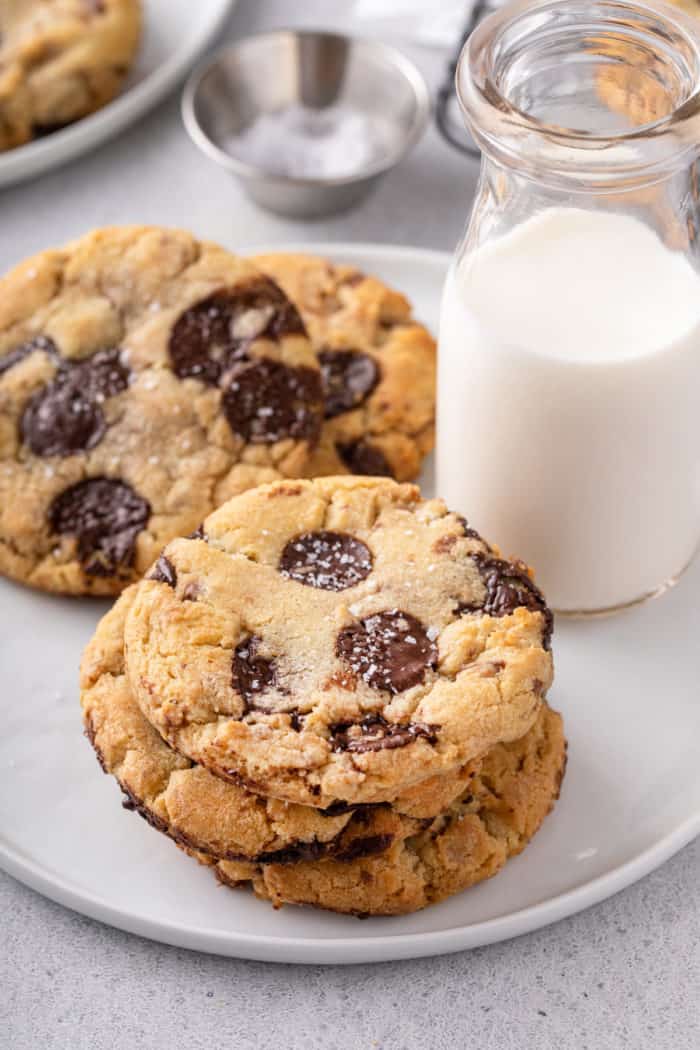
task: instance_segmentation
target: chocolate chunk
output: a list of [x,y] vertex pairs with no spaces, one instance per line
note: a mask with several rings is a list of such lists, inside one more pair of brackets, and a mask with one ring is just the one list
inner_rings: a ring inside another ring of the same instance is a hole
[[322,393],[320,375],[309,367],[290,367],[267,358],[261,358],[254,361],[235,365],[231,372],[231,378],[222,396],[222,407],[231,429],[249,443],[268,444],[289,438],[315,443],[319,436],[322,408]]
[[182,601],[192,601],[194,602],[198,600],[202,593],[202,586],[196,581],[190,581],[185,586],[182,592]]
[[260,276],[234,289],[217,292],[186,310],[175,323],[169,340],[169,351],[175,373],[181,378],[193,377],[215,386],[224,372],[235,362],[244,358],[251,342],[259,337],[277,341],[286,334],[305,334],[305,329],[299,313],[277,285],[268,278]]
[[161,555],[155,565],[148,577],[148,579],[159,582],[163,582],[173,589],[175,589],[177,582],[177,573],[173,564],[165,555]]
[[252,635],[239,643],[234,652],[232,664],[232,686],[245,700],[247,707],[256,708],[255,698],[268,689],[276,687],[277,683],[277,672],[276,661],[259,655],[259,649],[262,642],[258,636]]
[[21,438],[37,456],[67,456],[96,447],[106,431],[106,421],[100,405],[103,400],[123,391],[128,385],[130,373],[121,361],[119,349],[100,350],[88,359],[74,363],[64,362],[51,382],[31,398],[24,410],[20,424]]
[[136,537],[147,524],[151,511],[149,504],[127,484],[121,481],[100,477],[85,480],[70,487],[54,499],[49,509],[48,520],[53,533],[76,536],[78,557],[86,574],[101,576],[113,575],[123,569],[131,567],[134,562]]
[[477,565],[486,590],[486,595],[482,602],[462,603],[458,607],[459,613],[482,612],[494,617],[502,617],[510,614],[520,607],[541,612],[544,618],[543,643],[545,650],[550,647],[553,625],[553,614],[547,605],[543,595],[530,577],[526,566],[520,562],[510,562],[481,553],[470,555]]
[[393,477],[393,473],[382,451],[363,439],[347,444],[337,443],[336,448],[339,456],[352,473],[360,475]]
[[339,861],[348,862],[364,857],[375,856],[386,851],[395,839],[392,834],[385,833],[370,836],[358,837],[352,840],[335,854],[335,858]]
[[380,375],[378,366],[374,359],[364,352],[353,350],[334,350],[326,349],[318,353],[325,396],[325,418],[331,418],[356,408],[366,400],[379,382]]
[[308,842],[299,842],[292,846],[273,851],[266,851],[259,854],[254,858],[257,864],[284,864],[302,861],[314,861],[333,853],[332,843],[324,843],[314,839]]
[[355,811],[364,805],[375,807],[382,804],[372,803],[368,804],[352,803],[342,800],[337,800],[329,805],[326,809],[318,810],[319,815],[331,817],[344,814]]
[[437,727],[419,723],[409,723],[405,724],[389,723],[379,715],[369,715],[359,723],[334,725],[331,729],[333,750],[337,752],[345,751],[359,753],[373,752],[383,750],[389,750],[405,746],[420,738],[426,739],[430,743],[435,743]]
[[358,836],[346,842],[347,833],[341,832],[336,838],[323,842],[313,839],[307,843],[299,841],[292,845],[279,850],[262,852],[255,857],[255,861],[260,864],[282,864],[303,861],[314,861],[324,857],[333,857],[338,860],[349,861],[363,857],[378,855],[388,849],[394,838],[392,834],[382,834]]
[[28,341],[5,354],[0,359],[0,376],[35,351],[40,351],[48,354],[53,357],[58,357],[58,350],[55,344],[50,338],[43,336],[40,336]]
[[363,542],[348,534],[330,531],[318,531],[301,535],[289,541],[284,548],[280,559],[279,568],[282,575],[312,587],[333,591],[341,591],[357,584],[367,577],[372,569],[372,557],[368,547]]
[[89,450],[99,443],[106,430],[106,422],[100,406],[81,389],[80,384],[72,380],[70,373],[60,371],[52,382],[45,387],[28,402],[21,417],[20,426],[21,437],[35,455],[44,457],[57,456],[69,456],[81,451]]
[[[331,817],[348,813],[373,809],[387,804],[383,803],[352,803],[342,800],[337,800],[329,805],[326,809],[318,810],[319,815]],[[331,727],[332,731],[340,731],[348,729],[349,725]]]
[[354,672],[361,676],[367,684],[376,689],[399,693],[422,682],[427,669],[435,666],[437,659],[437,648],[429,638],[423,625],[411,614],[395,609],[372,615],[343,629],[339,634],[336,643],[336,654],[348,663]]
[[193,532],[189,534],[186,538],[191,539],[200,539],[206,542],[207,537],[206,536],[203,523],[201,523]]
[[469,526],[467,519],[463,516],[457,515],[457,519],[462,527],[465,538],[469,538],[477,540],[485,544],[490,551],[491,548],[483,539],[477,530]]

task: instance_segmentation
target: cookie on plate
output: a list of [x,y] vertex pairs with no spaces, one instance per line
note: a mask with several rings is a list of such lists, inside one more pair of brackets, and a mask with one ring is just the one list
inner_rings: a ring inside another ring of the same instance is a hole
[[118,93],[134,58],[140,40],[141,12],[139,0],[1,0],[0,5],[0,151],[13,148],[83,117],[104,106]]
[[209,516],[197,538],[175,540],[164,550],[159,577],[141,582],[126,622],[127,669],[132,690],[144,714],[174,748],[220,775],[264,795],[322,808],[338,804],[390,802],[426,778],[451,773],[496,744],[521,738],[533,724],[552,678],[551,613],[523,565],[505,561],[440,500],[422,501],[418,488],[379,478],[338,477],[273,483],[242,494]]
[[333,265],[324,259],[308,255],[276,253],[254,257],[254,263],[274,279],[298,307],[319,357],[325,388],[325,419],[320,441],[305,473],[310,477],[345,473],[392,476],[401,482],[418,477],[423,459],[434,445],[436,344],[427,329],[413,319],[409,300],[382,282],[349,266]]
[[[416,830],[416,822],[402,816],[388,824],[392,809],[386,815],[386,847],[372,855],[303,860],[291,864],[220,861],[214,870],[221,881],[232,886],[251,883],[256,894],[277,906],[287,903],[311,905],[334,911],[363,915],[395,915],[416,911],[465,889],[497,873],[507,861],[527,846],[558,798],[566,761],[566,745],[561,717],[545,704],[527,735],[509,744],[498,744],[487,753],[457,799],[433,821]],[[208,864],[210,858],[198,857]]]
[[[103,618],[85,652],[81,666],[81,701],[86,732],[105,771],[114,775],[126,797],[125,805],[137,811],[152,825],[182,845],[217,859],[278,863],[333,855],[347,859],[382,851],[394,837],[394,826],[404,835],[407,826],[419,830],[464,791],[478,766],[478,759],[453,776],[422,783],[398,801],[396,813],[388,814],[385,807],[352,809],[344,806],[336,814],[254,795],[238,785],[223,780],[171,749],[144,717],[131,692],[124,668],[124,622],[136,595],[136,585],[127,589]],[[163,565],[153,571],[156,578],[163,574]]]
[[30,258],[0,281],[0,572],[40,588],[67,593],[115,594],[144,573],[169,538],[191,532],[214,507],[252,483],[302,471],[319,434],[322,416],[320,371],[299,314],[276,285],[248,262],[182,231],[141,227],[102,229],[60,249]]

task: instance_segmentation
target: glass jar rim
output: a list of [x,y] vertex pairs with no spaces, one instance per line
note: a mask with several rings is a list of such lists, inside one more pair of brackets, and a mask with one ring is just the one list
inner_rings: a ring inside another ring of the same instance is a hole
[[[481,21],[467,40],[458,61],[455,78],[457,95],[465,120],[477,144],[487,156],[538,181],[571,186],[577,184],[586,189],[632,186],[658,181],[691,162],[691,156],[700,154],[700,21],[667,4],[627,0],[513,0]],[[635,39],[628,20],[633,19],[658,41],[681,47],[692,60],[692,68],[687,71],[693,86],[678,106],[655,120],[608,133],[565,127],[544,121],[516,105],[499,84],[499,62],[503,63],[503,43],[507,34],[532,19],[539,19],[542,27],[562,16],[572,15],[578,9],[585,9],[589,19],[576,28],[583,35],[604,33],[606,28],[623,26],[631,42]]]

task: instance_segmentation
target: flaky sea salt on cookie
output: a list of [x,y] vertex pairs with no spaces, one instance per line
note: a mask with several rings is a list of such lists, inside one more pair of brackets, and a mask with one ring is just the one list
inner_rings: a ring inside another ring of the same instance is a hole
[[535,720],[552,677],[551,613],[523,566],[499,559],[487,543],[438,500],[423,501],[417,488],[383,479],[341,477],[267,484],[233,499],[209,517],[196,538],[175,540],[167,547],[153,577],[140,583],[125,627],[127,672],[134,695],[147,718],[177,750],[224,777],[266,795],[323,808],[339,803],[390,802],[428,777],[450,773],[496,744],[522,738]]
[[301,472],[318,438],[323,414],[319,367],[298,312],[281,290],[248,262],[182,231],[142,227],[102,229],[59,250],[47,251],[23,263],[0,281],[0,572],[48,590],[79,594],[115,594],[144,573],[168,539],[192,531],[215,506],[254,483]]

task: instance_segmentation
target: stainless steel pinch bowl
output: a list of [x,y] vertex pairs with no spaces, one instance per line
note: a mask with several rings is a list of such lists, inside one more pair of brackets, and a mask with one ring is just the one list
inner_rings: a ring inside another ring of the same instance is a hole
[[421,137],[429,117],[430,103],[427,87],[418,69],[396,49],[375,41],[328,33],[281,30],[247,37],[229,46],[194,70],[185,87],[182,102],[183,119],[190,137],[206,155],[239,179],[256,203],[282,215],[310,219],[349,208],[361,199],[407,152]]

